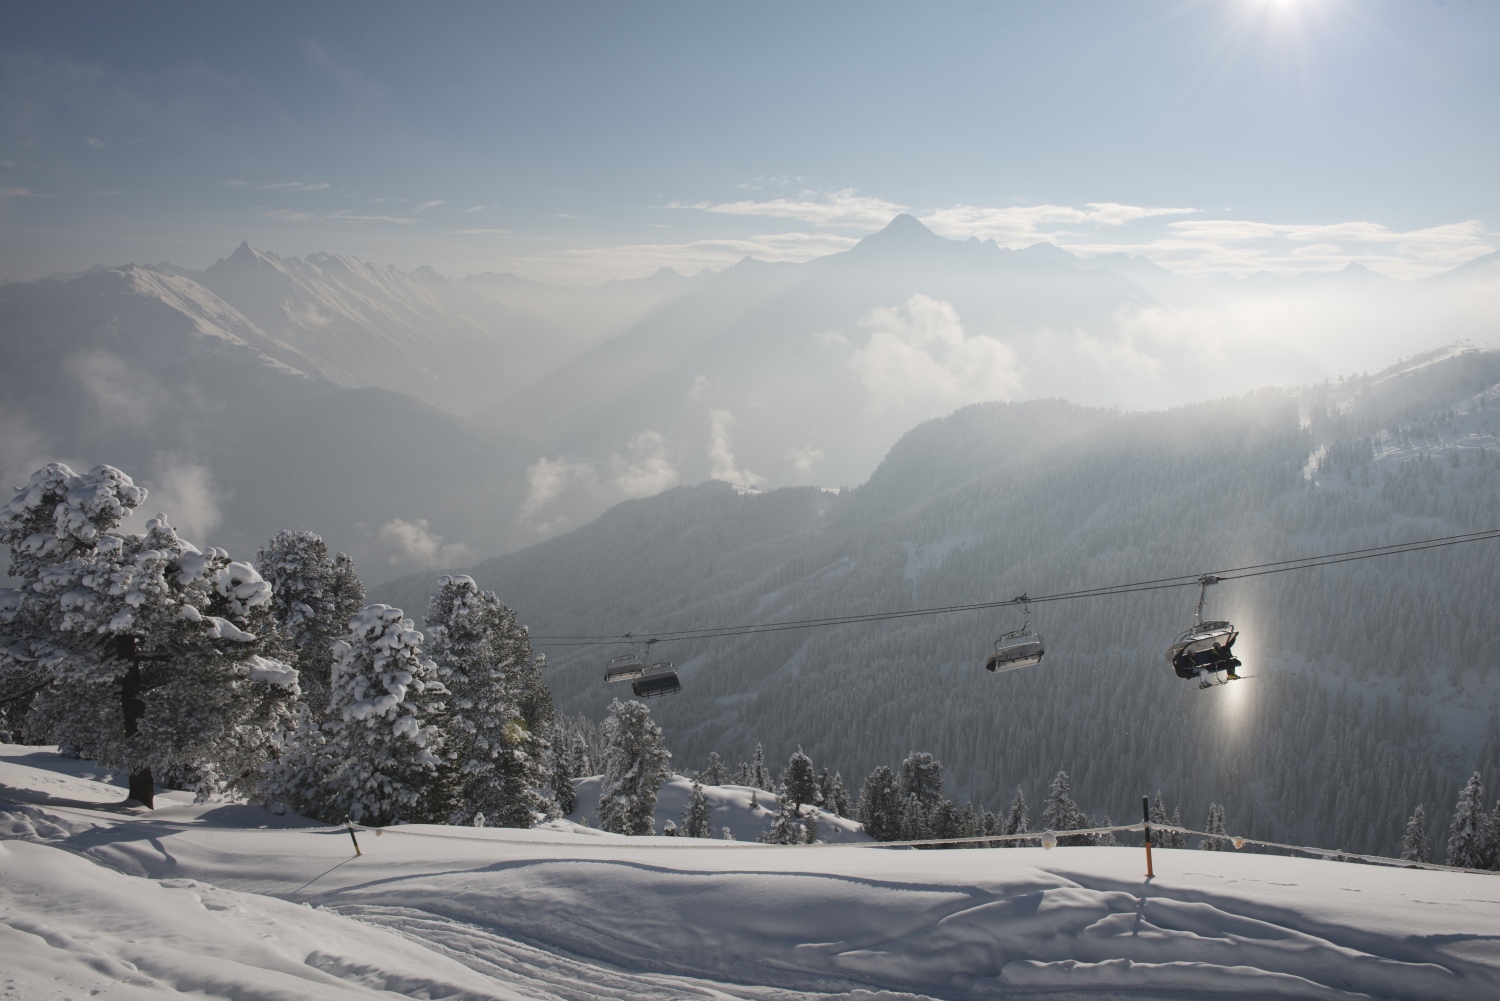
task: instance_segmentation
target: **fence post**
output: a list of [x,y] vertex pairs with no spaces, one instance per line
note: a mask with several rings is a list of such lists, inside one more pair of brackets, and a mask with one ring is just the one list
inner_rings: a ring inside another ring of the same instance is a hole
[[346,826],[354,847],[356,857],[363,856],[358,844],[354,827],[351,821],[346,820]]
[[1150,821],[1149,796],[1142,796],[1144,831],[1144,846],[1146,858],[1147,879],[1155,878],[1152,863],[1152,847]]

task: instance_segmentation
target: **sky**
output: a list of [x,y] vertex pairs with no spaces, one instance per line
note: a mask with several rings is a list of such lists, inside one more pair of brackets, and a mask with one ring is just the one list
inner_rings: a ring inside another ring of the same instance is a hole
[[906,210],[946,236],[992,238],[1009,247],[1051,241],[1082,255],[1125,250],[1187,274],[1328,271],[1356,262],[1401,279],[1441,272],[1500,246],[1500,3],[1466,0],[1187,0],[1021,3],[992,1],[939,4],[474,3],[36,4],[11,6],[0,41],[0,281],[140,260],[204,267],[243,241],[285,255],[331,250],[408,268],[428,263],[449,275],[508,270],[546,281],[593,283],[675,269],[721,268],[743,257],[799,261],[845,248]]

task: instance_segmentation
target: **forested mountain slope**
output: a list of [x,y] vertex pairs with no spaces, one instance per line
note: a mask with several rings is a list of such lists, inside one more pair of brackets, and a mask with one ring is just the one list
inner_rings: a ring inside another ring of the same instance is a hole
[[[1121,413],[1050,401],[972,406],[907,433],[864,486],[838,495],[806,488],[747,494],[714,482],[620,505],[583,529],[474,567],[473,576],[517,609],[536,635],[611,635],[954,604],[1149,579],[1500,526],[1500,355],[1448,350],[1368,378],[1301,391],[1274,390],[1157,413]],[[857,779],[914,749],[932,750],[946,765],[950,794],[1001,808],[1019,783],[1036,804],[1057,769],[1069,770],[1078,800],[1092,812],[1132,817],[1142,793],[1160,789],[1194,821],[1214,802],[1224,803],[1237,831],[1358,850],[1392,851],[1415,804],[1425,802],[1435,838],[1462,777],[1477,763],[1500,774],[1500,742],[1492,722],[1500,674],[1493,638],[1500,558],[1488,542],[1223,584],[1210,592],[1209,612],[1236,620],[1250,680],[1202,692],[1171,675],[1163,650],[1190,620],[1197,589],[1174,589],[1037,606],[1033,620],[1049,641],[1043,666],[995,677],[980,667],[997,634],[1020,624],[1018,612],[979,612],[657,646],[680,665],[685,691],[654,708],[680,764],[701,763],[712,749],[734,762],[763,740],[773,760],[802,745],[816,761]],[[601,681],[603,661],[624,647],[554,648],[549,682],[564,708],[597,717],[614,694]],[[376,593],[419,615],[432,584],[430,576],[394,582]]]

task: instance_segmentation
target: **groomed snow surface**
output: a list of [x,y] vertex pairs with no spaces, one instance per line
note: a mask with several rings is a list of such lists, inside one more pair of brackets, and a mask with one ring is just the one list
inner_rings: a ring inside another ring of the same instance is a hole
[[[0,745],[0,998],[157,998],[183,993],[237,1000],[372,997],[388,992],[420,998],[1112,998],[1500,998],[1500,878],[1244,854],[1157,850],[1155,879],[1146,883],[1139,847],[921,851],[837,845],[779,848],[740,841],[618,837],[563,822],[532,831],[412,826],[359,835],[363,856],[354,858],[349,834],[235,803],[192,804],[184,794],[167,793],[152,814],[118,808],[122,793],[107,771],[36,748]],[[748,815],[748,790],[728,790],[714,819],[743,838],[770,819]],[[687,787],[673,780],[657,820],[674,819]]]

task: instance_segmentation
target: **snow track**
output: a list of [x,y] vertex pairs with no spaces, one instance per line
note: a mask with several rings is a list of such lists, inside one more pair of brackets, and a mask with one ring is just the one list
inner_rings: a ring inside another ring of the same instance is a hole
[[[65,789],[34,774],[46,762],[32,752],[24,766],[1,760],[0,851],[0,983],[24,997],[75,996],[161,997],[182,992],[233,998],[359,997],[393,993],[426,998],[646,999],[935,998],[1307,998],[1492,999],[1500,996],[1500,878],[1477,874],[1408,870],[1230,852],[1156,851],[1157,880],[1144,881],[1138,848],[1093,848],[908,851],[841,846],[777,847],[723,841],[686,844],[562,830],[403,829],[414,836],[360,834],[363,856],[351,859],[348,835],[240,806],[171,804],[145,817],[96,806],[112,787],[71,776]],[[70,802],[14,802],[67,791]]]

